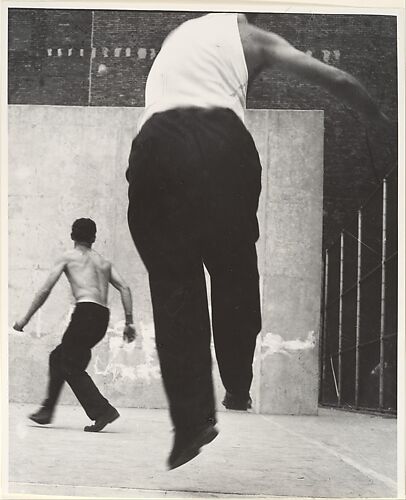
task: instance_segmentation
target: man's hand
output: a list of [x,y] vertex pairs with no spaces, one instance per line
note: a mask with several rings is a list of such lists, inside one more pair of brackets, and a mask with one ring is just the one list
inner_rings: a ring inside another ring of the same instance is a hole
[[125,325],[123,333],[123,339],[129,343],[130,343],[135,340],[136,336],[136,332],[135,328],[133,324],[128,324],[126,325]]
[[28,321],[22,320],[18,320],[20,321],[16,321],[13,326],[13,329],[17,331],[23,332],[23,328],[26,326],[27,322]]

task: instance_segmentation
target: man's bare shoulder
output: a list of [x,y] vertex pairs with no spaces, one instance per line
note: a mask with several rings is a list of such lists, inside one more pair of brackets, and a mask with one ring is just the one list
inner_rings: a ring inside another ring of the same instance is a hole
[[89,256],[94,265],[101,271],[105,273],[109,273],[111,272],[112,264],[110,260],[98,252],[92,249],[90,253],[89,252]]
[[111,261],[107,258],[98,252],[92,249],[91,251],[92,257],[93,257],[98,260],[99,260],[100,263],[104,265],[108,265],[111,266]]
[[265,46],[274,46],[289,45],[287,41],[282,37],[276,33],[271,31],[265,30],[253,24],[249,23],[243,15],[239,15],[238,19],[238,23],[240,34],[243,44],[245,42],[253,45],[258,49]]
[[80,256],[80,252],[76,249],[74,248],[66,250],[63,254],[62,253],[61,259],[66,261],[66,263],[68,263],[78,259]]
[[238,16],[238,26],[245,57],[250,75],[256,75],[261,70],[272,65],[277,59],[278,52],[284,47],[291,46],[288,42],[274,32],[264,30],[248,22],[243,14]]
[[68,252],[66,251],[56,256],[52,264],[52,270],[55,271],[62,271],[66,268],[64,267],[69,263],[69,259]]

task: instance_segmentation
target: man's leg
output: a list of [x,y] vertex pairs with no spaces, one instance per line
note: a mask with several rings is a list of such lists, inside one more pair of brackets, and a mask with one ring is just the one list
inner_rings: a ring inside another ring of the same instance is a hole
[[119,414],[115,408],[111,406],[106,398],[104,398],[89,375],[85,370],[91,358],[91,349],[84,346],[75,346],[74,348],[65,345],[62,354],[62,369],[66,380],[90,420],[96,421],[94,425],[85,427],[85,431],[97,432],[103,429],[107,424],[112,422],[118,418]]
[[118,411],[110,405],[107,399],[103,397],[86,370],[91,358],[91,348],[104,337],[108,324],[109,314],[108,309],[93,303],[79,303],[76,307],[68,327],[63,337],[62,342],[50,355],[50,366],[48,390],[47,398],[38,412],[29,417],[34,421],[41,424],[50,423],[54,409],[60,394],[64,381],[68,383],[89,418],[96,421],[94,425],[85,427],[86,431],[97,432],[119,417]]
[[200,447],[214,439],[218,432],[214,428],[215,415],[210,344],[210,327],[205,283],[200,246],[200,214],[202,187],[199,181],[198,159],[200,151],[193,147],[194,139],[190,134],[194,123],[186,123],[187,116],[181,113],[181,118],[172,122],[173,112],[150,119],[134,142],[130,157],[130,165],[127,177],[130,181],[128,220],[134,242],[147,268],[149,275],[157,346],[165,390],[168,398],[170,413],[175,429],[175,440],[168,467],[174,468],[196,456]]
[[156,343],[164,386],[169,401],[169,409],[175,432],[173,449],[168,461],[170,468],[178,467],[198,454],[200,447],[214,439],[217,434],[215,428],[215,408],[212,378],[212,367],[210,347],[210,339],[211,335],[204,273],[201,259],[192,255],[192,249],[185,253],[178,250],[172,253],[167,246],[157,262],[153,257],[155,249],[146,250],[142,243],[136,238],[137,247],[148,267],[154,319]]
[[215,121],[211,120],[207,127],[210,147],[205,148],[205,160],[202,167],[207,174],[208,184],[205,217],[204,249],[203,258],[211,276],[212,311],[213,331],[216,355],[222,380],[227,392],[224,406],[236,409],[247,409],[250,405],[249,391],[252,379],[252,364],[257,335],[261,328],[259,281],[255,243],[259,235],[258,221],[256,216],[261,186],[261,164],[253,139],[243,124],[230,113],[225,112],[220,114]]
[[91,358],[91,348],[103,338],[107,330],[109,315],[108,309],[93,303],[79,303],[76,307],[70,326],[62,341],[62,354],[61,359],[64,376],[66,381],[69,385],[90,419],[96,421],[94,425],[86,427],[87,431],[99,431],[106,425],[116,419],[119,415],[116,409],[110,405],[107,399],[103,397],[86,370]]
[[201,262],[196,262],[196,268],[180,276],[173,276],[155,269],[150,271],[150,284],[154,317],[156,341],[165,389],[169,400],[171,417],[177,432],[187,432],[214,422],[215,416],[212,377],[211,371],[210,330],[206,290],[203,268]]
[[35,413],[30,415],[30,419],[37,423],[42,425],[49,424],[52,420],[55,408],[65,381],[61,368],[61,345],[58,345],[51,353],[49,357],[49,375],[47,393],[47,397],[43,402],[41,408]]
[[66,380],[81,405],[90,419],[94,420],[108,408],[108,401],[102,395],[91,378],[85,370],[91,358],[91,350],[82,347],[81,349],[75,349],[74,354],[76,358],[73,358],[72,353],[67,349],[64,354],[63,365]]
[[205,261],[211,276],[211,292],[213,333],[217,360],[222,381],[227,393],[226,398],[223,404],[230,409],[239,409],[243,410],[249,408],[251,403],[249,392],[252,380],[252,365],[257,336],[261,328],[261,320],[259,286],[259,281],[255,243],[247,244],[231,248],[228,252],[223,249],[210,252]]
[[60,368],[61,366],[61,361],[60,357],[61,351],[61,344],[51,352],[49,360],[49,373],[48,396],[43,405],[53,410],[57,402],[64,383],[65,382]]

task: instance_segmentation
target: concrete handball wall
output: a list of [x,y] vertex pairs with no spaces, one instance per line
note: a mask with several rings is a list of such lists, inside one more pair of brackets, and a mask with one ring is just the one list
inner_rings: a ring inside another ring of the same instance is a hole
[[[154,331],[146,271],[131,241],[126,222],[127,195],[124,174],[140,108],[120,108],[25,106],[9,106],[9,324],[26,309],[58,253],[71,246],[70,227],[73,220],[82,216],[94,218],[98,226],[95,249],[113,261],[129,283],[133,292],[135,318],[139,335],[135,343],[127,345],[121,339],[123,316],[119,294],[112,290],[110,299],[111,317],[108,334],[94,350],[89,372],[101,390],[115,405],[153,408],[166,406],[154,342]],[[263,330],[258,339],[252,390],[255,411],[265,413],[293,413],[311,414],[317,412],[318,378],[318,347],[322,213],[323,113],[318,111],[258,111],[247,112],[247,125],[255,139],[263,164],[262,192],[258,216],[261,228],[261,237],[258,244],[263,316]],[[40,402],[45,394],[49,351],[57,345],[68,322],[72,308],[68,283],[62,278],[47,301],[22,334],[9,331],[9,399],[18,402]],[[223,391],[214,359],[217,398],[222,398]],[[61,403],[76,403],[68,388],[63,394]]]

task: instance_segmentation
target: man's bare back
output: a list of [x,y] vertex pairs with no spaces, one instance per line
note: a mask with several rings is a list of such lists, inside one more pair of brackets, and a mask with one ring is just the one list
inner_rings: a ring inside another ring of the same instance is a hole
[[[89,219],[79,219],[73,223],[71,236],[74,243],[74,248],[67,251],[57,259],[50,271],[47,278],[35,296],[33,301],[26,314],[13,325],[16,330],[21,331],[35,313],[47,299],[51,291],[61,276],[65,274],[70,284],[72,293],[76,303],[91,302],[107,307],[109,283],[120,292],[125,315],[125,324],[123,335],[129,342],[135,339],[135,329],[133,325],[132,306],[132,301],[130,289],[111,262],[95,251],[91,247],[95,239],[96,229],[94,222]],[[83,233],[83,225],[85,225],[91,234]]]
[[65,261],[64,272],[70,284],[73,296],[76,302],[94,302],[103,306],[107,306],[108,293],[111,271],[111,263],[101,255],[90,248],[78,244],[74,249],[67,251],[64,256]]

